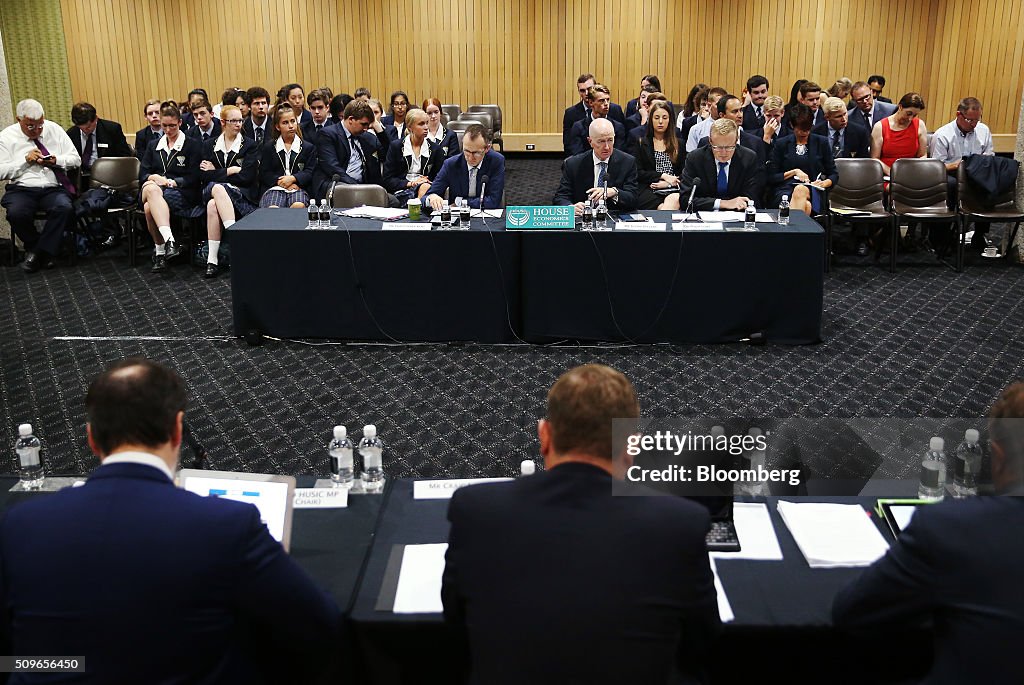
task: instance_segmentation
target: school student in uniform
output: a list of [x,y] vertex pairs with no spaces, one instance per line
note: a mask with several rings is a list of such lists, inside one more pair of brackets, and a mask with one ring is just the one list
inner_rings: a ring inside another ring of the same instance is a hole
[[395,127],[395,131],[392,135],[393,140],[401,139],[405,134],[406,117],[409,109],[409,96],[403,91],[399,90],[392,93],[390,98],[389,115],[382,118],[381,123],[386,126],[390,125]]
[[287,103],[291,105],[298,121],[300,128],[312,119],[311,113],[305,109],[306,102],[304,88],[299,84],[293,82],[282,87],[278,92],[278,100],[277,104]]
[[208,142],[204,147],[203,160],[200,165],[200,179],[204,187],[203,197],[206,202],[208,245],[208,254],[205,278],[215,278],[219,272],[219,251],[223,230],[227,230],[239,219],[256,209],[259,199],[257,184],[258,180],[260,147],[255,142],[241,135],[241,128],[244,120],[239,108],[234,105],[224,105],[221,110],[222,133],[219,137]]
[[396,130],[394,126],[383,122],[385,118],[381,102],[375,98],[368,98],[366,101],[370,107],[374,115],[374,119],[367,131],[373,133],[377,137],[379,145],[379,149],[386,152],[389,148],[391,143],[399,138]]
[[311,182],[316,164],[316,150],[313,145],[303,142],[300,128],[293,109],[287,102],[275,108],[272,123],[272,141],[264,146],[261,155],[259,179],[262,195],[258,206],[265,208],[287,207],[304,208],[310,201]]
[[147,123],[145,127],[136,132],[135,137],[135,156],[141,161],[150,143],[160,138],[163,133],[160,121],[160,112],[161,104],[160,100],[152,99],[146,102],[144,106],[144,113]]
[[152,271],[164,271],[167,267],[166,261],[180,255],[180,249],[174,240],[170,225],[171,214],[182,215],[200,203],[199,167],[202,157],[202,146],[199,141],[188,137],[181,131],[181,115],[179,105],[172,100],[161,104],[160,119],[164,136],[151,143],[141,161],[140,168],[141,197],[148,230],[154,241],[155,249]]
[[461,149],[457,136],[454,131],[448,130],[441,124],[441,101],[436,98],[428,98],[423,101],[423,109],[428,117],[428,126],[427,141],[433,147],[440,147],[446,159],[461,154]]
[[383,178],[386,189],[394,194],[401,205],[411,198],[422,198],[427,192],[446,158],[440,146],[431,146],[427,140],[428,116],[423,110],[413,108],[406,116],[406,126],[407,134],[403,139],[391,142],[383,169]]

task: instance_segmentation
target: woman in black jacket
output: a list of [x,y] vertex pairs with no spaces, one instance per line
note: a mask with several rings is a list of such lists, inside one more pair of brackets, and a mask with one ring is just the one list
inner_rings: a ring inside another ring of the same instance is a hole
[[428,131],[428,116],[423,110],[413,108],[406,116],[406,135],[390,144],[383,169],[383,182],[388,191],[393,192],[402,204],[413,198],[423,198],[447,157],[441,147],[431,145],[427,139]]
[[685,154],[675,133],[671,106],[664,100],[648,100],[648,124],[633,131],[638,134],[631,138],[630,152],[636,158],[638,173],[638,209],[680,209],[679,190],[679,179],[685,158]]

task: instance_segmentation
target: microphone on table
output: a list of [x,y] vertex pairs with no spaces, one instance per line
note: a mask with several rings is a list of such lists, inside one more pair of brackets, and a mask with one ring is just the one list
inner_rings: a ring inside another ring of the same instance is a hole
[[702,180],[698,177],[692,179],[692,185],[691,190],[686,207],[686,215],[682,221],[690,221],[693,214],[693,203],[696,190]]
[[334,194],[335,189],[338,182],[340,182],[341,178],[340,174],[335,173],[332,177],[332,181],[328,198],[331,207],[333,208]]
[[484,225],[487,226],[487,216],[484,207],[486,196],[486,186],[489,181],[489,176],[485,174],[480,177],[481,188],[479,207]]

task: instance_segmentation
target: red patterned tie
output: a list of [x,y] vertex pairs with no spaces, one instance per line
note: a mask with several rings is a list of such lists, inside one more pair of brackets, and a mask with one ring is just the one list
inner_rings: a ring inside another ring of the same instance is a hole
[[[66,173],[56,166],[50,168],[59,183],[70,195],[75,196],[77,193],[74,185]],[[39,138],[32,140],[44,156],[48,156],[50,153]]]

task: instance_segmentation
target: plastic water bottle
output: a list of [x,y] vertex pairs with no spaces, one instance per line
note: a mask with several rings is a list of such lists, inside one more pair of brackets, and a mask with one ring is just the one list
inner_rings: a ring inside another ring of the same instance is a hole
[[589,200],[585,200],[584,204],[581,230],[590,231],[594,229],[594,212],[592,204]]
[[[740,483],[740,490],[743,494],[755,496],[766,496],[770,494],[767,483],[757,478],[752,476],[749,480],[745,480]],[[766,461],[766,455],[764,450],[754,448],[744,453],[742,468],[744,469],[757,470],[759,467],[764,469]],[[746,434],[755,440],[764,434],[759,427],[751,427]]]
[[441,229],[447,230],[452,228],[452,213],[451,208],[447,200],[443,201],[440,215]]
[[471,225],[471,209],[467,199],[463,198],[456,198],[456,203],[459,208],[459,213],[460,229],[465,230],[469,230]]
[[381,493],[384,485],[384,474],[382,458],[383,444],[377,435],[376,425],[369,424],[364,427],[364,434],[359,443],[358,450],[363,463],[363,470],[361,475],[364,491],[368,493]]
[[331,470],[331,477],[334,484],[340,487],[351,488],[354,480],[353,455],[353,446],[347,435],[346,426],[338,425],[333,428],[333,438],[328,446]]
[[756,230],[756,211],[752,200],[748,200],[745,212],[744,230],[751,231]]
[[944,451],[944,440],[940,437],[932,437],[929,444],[929,448],[922,460],[920,474],[920,483],[918,491],[918,497],[923,500],[930,501],[938,501],[943,499],[945,494],[946,472],[946,459]]
[[604,227],[608,217],[606,201],[602,197],[598,202],[595,214],[595,222],[598,227]]
[[31,424],[26,423],[20,425],[18,429],[19,435],[15,445],[15,450],[18,460],[18,465],[22,487],[27,490],[39,489],[42,485],[44,478],[44,472],[41,457],[41,443],[37,437],[33,435],[33,430]]
[[778,223],[784,226],[789,224],[790,214],[790,204],[788,195],[783,195],[779,204],[778,217]]
[[325,229],[331,229],[331,212],[326,199],[322,199],[320,204],[319,219],[320,228]]
[[307,209],[308,220],[307,229],[315,229],[319,228],[319,212],[315,201],[311,199]]
[[954,497],[960,498],[978,495],[978,478],[983,458],[983,450],[979,442],[979,432],[973,428],[965,431],[964,441],[957,447],[953,464],[953,483],[952,490]]
[[535,462],[531,459],[526,459],[521,461],[520,470],[520,476],[526,476],[533,475],[536,471],[536,466]]

